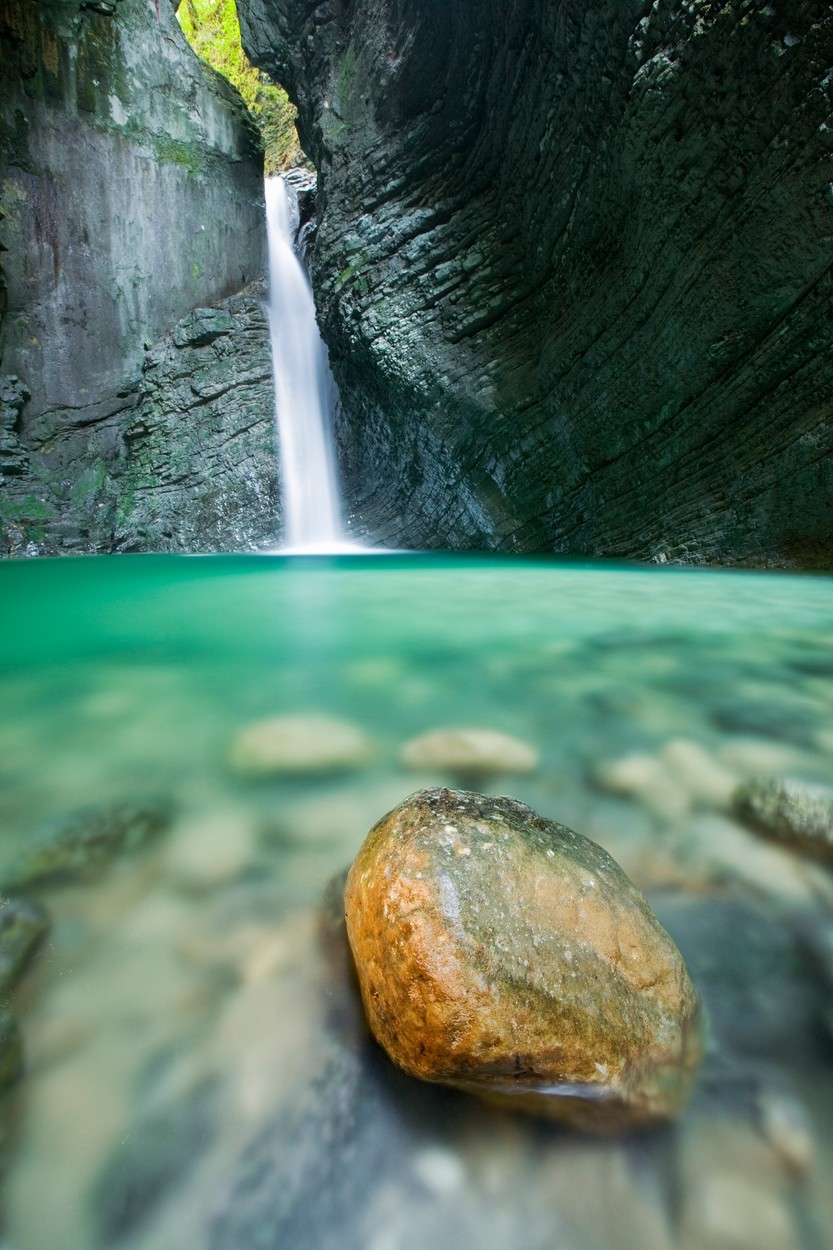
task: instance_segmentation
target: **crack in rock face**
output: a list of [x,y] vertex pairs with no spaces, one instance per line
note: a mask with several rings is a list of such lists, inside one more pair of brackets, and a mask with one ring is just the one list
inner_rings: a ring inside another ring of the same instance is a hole
[[833,428],[821,398],[832,386],[833,203],[830,181],[833,15],[828,4],[756,0],[744,5],[614,0],[591,6],[572,0],[478,0],[360,0],[356,3],[239,0],[244,41],[251,57],[286,85],[298,105],[302,141],[320,171],[319,228],[313,263],[319,317],[344,405],[341,423],[342,467],[352,514],[379,541],[396,546],[546,550],[684,561],[829,567]]
[[699,999],[676,945],[651,912],[643,896],[604,849],[560,824],[542,819],[521,802],[455,790],[436,789],[417,792],[379,822],[369,834],[348,875],[345,896],[347,927],[365,1008],[374,1035],[395,1062],[413,1076],[458,1087],[521,1109],[595,1130],[617,1129],[671,1119],[683,1106],[702,1055]]

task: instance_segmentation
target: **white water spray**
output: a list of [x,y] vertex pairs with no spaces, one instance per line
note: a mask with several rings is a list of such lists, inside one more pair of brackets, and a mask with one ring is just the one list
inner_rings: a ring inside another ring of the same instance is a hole
[[313,298],[307,276],[292,246],[298,223],[297,194],[280,176],[265,180],[270,283],[269,318],[278,428],[279,456],[285,524],[285,547],[296,550],[326,552],[348,548],[343,534],[339,509],[332,426],[336,392],[324,346],[317,325]]

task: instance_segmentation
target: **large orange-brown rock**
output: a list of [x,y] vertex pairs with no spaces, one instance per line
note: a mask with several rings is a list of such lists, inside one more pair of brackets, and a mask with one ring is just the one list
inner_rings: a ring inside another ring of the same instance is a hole
[[412,1075],[506,1101],[513,1106],[590,1128],[618,1128],[672,1118],[683,1105],[702,1054],[699,999],[676,945],[654,917],[642,895],[603,848],[511,799],[433,788],[411,796],[373,827],[351,867],[345,893],[347,927],[366,1011],[374,1034],[394,1061]]

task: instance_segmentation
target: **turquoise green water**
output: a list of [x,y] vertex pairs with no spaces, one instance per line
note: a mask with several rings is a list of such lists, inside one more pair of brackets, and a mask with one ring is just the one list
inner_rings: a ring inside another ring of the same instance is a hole
[[[322,559],[132,557],[7,563],[0,570],[0,869],[48,822],[80,807],[157,794],[175,804],[174,825],[145,852],[118,861],[97,880],[39,891],[55,922],[51,941],[11,1000],[23,1030],[28,1069],[7,1108],[6,1250],[96,1247],[295,1247],[409,1250],[429,1238],[448,1246],[831,1246],[833,1050],[825,1021],[833,1012],[833,965],[817,960],[833,924],[831,873],[762,842],[730,816],[731,787],[750,776],[786,775],[828,783],[833,772],[833,581],[827,578],[407,557]],[[531,776],[497,776],[483,788],[512,795],[603,843],[653,898],[697,974],[713,983],[717,1063],[672,1139],[593,1144],[451,1101],[359,1071],[352,1129],[325,1131],[338,1100],[321,1075],[342,1061],[326,1002],[335,991],[316,939],[317,906],[328,879],[349,861],[372,823],[416,787],[458,780],[441,769],[410,773],[399,760],[409,738],[442,727],[498,729],[534,746],[542,762]],[[329,775],[248,781],[229,764],[234,736],[261,717],[313,713],[348,721],[369,736],[373,754],[358,768]],[[760,959],[725,937],[757,923],[779,947]],[[272,1144],[261,1185],[242,1180],[264,1134]],[[757,968],[764,979],[750,1007],[748,981]],[[781,1027],[785,1011],[800,1037]]]

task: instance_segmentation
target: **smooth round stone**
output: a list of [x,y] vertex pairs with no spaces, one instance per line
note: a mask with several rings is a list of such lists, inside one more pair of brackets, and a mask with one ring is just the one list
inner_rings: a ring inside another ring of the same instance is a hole
[[437,769],[472,777],[486,777],[502,774],[529,774],[539,766],[539,754],[535,749],[520,740],[498,731],[486,729],[442,729],[429,732],[407,742],[401,752],[402,762],[410,769]]
[[798,850],[826,860],[833,860],[833,789],[823,786],[815,786],[793,779],[759,779],[747,782],[738,787],[733,796],[732,805],[737,815],[755,829],[776,840],[783,846]]
[[255,856],[255,837],[244,815],[233,810],[221,811],[193,817],[178,828],[169,846],[166,862],[169,874],[175,885],[184,891],[197,893],[224,885],[238,877],[249,867]]
[[433,788],[411,796],[373,827],[349,871],[345,894],[346,922],[365,1009],[374,1035],[395,1062],[413,1076],[462,1088],[524,1110],[600,1131],[671,1119],[684,1103],[702,1054],[699,999],[677,947],[651,912],[643,896],[603,848],[513,800]]
[[237,772],[247,777],[338,772],[360,767],[369,761],[371,754],[371,742],[357,726],[321,715],[300,715],[268,718],[251,724],[240,732],[232,748],[231,762]]

